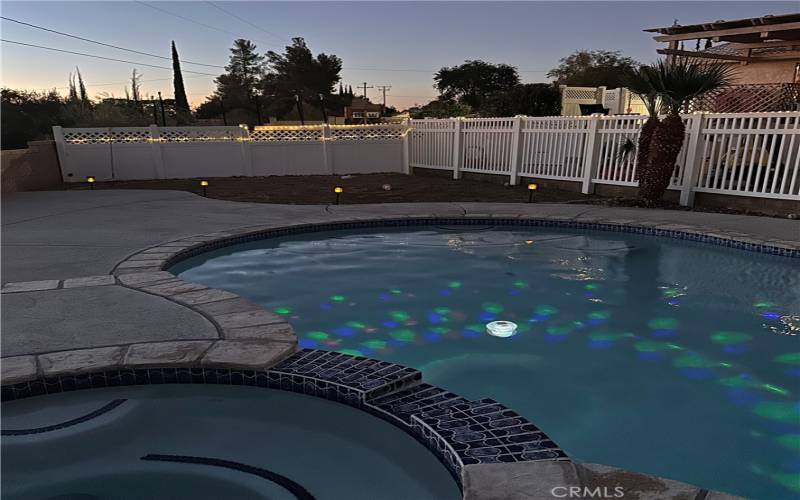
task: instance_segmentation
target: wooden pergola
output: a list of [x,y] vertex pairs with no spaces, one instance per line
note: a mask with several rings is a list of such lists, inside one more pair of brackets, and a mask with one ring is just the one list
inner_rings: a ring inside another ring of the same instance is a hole
[[[654,39],[668,44],[667,48],[658,49],[657,52],[669,56],[685,56],[735,62],[746,64],[750,62],[760,62],[791,59],[799,59],[798,54],[790,52],[800,51],[800,12],[795,14],[775,15],[729,21],[721,21],[683,26],[679,25],[643,30],[647,32],[659,33]],[[682,44],[686,41],[728,42],[736,54],[707,52],[702,50],[685,50]],[[767,54],[753,54],[753,49],[780,48]]]

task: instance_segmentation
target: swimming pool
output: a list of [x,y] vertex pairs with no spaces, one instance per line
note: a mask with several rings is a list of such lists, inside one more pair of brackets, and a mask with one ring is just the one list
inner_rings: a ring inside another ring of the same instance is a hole
[[[531,419],[575,459],[604,463],[755,498],[789,498],[800,492],[800,405],[797,401],[800,357],[796,334],[800,331],[800,277],[796,259],[769,256],[692,242],[619,233],[552,228],[471,226],[423,226],[412,228],[341,231],[277,238],[223,248],[180,262],[170,270],[185,279],[238,293],[286,317],[296,329],[301,345],[369,356],[421,369],[427,381],[471,398],[490,396]],[[518,334],[504,339],[486,334],[485,324],[496,319],[517,322]]]
[[72,499],[76,500],[169,498],[175,500],[204,498],[334,500],[345,498],[371,500],[378,498],[461,499],[459,488],[445,467],[421,444],[396,427],[359,410],[326,400],[282,391],[250,387],[203,385],[153,385],[68,392],[3,403],[3,499]]

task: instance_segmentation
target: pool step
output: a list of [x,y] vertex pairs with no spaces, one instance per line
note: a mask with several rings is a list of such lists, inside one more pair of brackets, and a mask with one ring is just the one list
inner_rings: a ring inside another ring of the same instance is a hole
[[305,349],[296,353],[268,371],[270,386],[286,390],[323,397],[355,406],[361,407],[368,401],[418,385],[423,377],[418,370],[387,362],[328,351]]
[[476,464],[549,460],[564,460],[568,458],[564,451],[536,426],[520,415],[489,398],[475,401],[460,402],[446,407],[422,412],[411,417],[413,432],[455,472],[459,475],[465,465]]
[[412,425],[412,416],[423,412],[442,408],[467,401],[466,399],[453,393],[426,383],[422,383],[416,386],[375,399],[366,402],[364,408],[368,411],[395,424],[409,429]]

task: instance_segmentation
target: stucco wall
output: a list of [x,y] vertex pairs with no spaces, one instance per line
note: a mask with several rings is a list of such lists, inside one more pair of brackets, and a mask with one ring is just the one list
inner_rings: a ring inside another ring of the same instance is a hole
[[800,61],[800,55],[797,60],[774,61],[759,63],[750,63],[746,65],[734,64],[734,75],[735,83],[740,84],[786,83],[794,83],[795,64]]
[[2,162],[2,169],[0,173],[2,181],[2,195],[20,191],[28,191],[60,187],[62,182],[57,153],[54,141],[33,141],[28,143],[28,149],[10,150],[3,150],[0,154]]

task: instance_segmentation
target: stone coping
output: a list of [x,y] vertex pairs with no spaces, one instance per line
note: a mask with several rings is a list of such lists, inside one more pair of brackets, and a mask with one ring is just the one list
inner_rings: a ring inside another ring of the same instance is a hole
[[113,271],[117,275],[162,271],[182,260],[215,249],[265,238],[333,230],[424,225],[429,224],[456,225],[499,225],[566,228],[622,232],[695,241],[760,253],[796,258],[800,257],[800,241],[758,239],[744,233],[717,230],[698,226],[623,219],[608,219],[589,217],[544,216],[546,217],[474,215],[459,217],[418,217],[414,216],[389,218],[383,217],[376,218],[364,215],[345,221],[280,225],[274,224],[254,226],[188,237],[145,249],[130,256],[118,264]]

